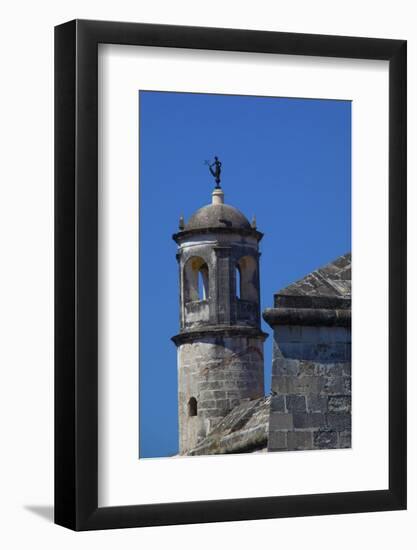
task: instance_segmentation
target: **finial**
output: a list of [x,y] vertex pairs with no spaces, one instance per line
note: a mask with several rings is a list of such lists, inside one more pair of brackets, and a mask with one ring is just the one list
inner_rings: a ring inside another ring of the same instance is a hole
[[222,163],[220,161],[216,155],[214,158],[214,162],[210,163],[207,159],[205,162],[206,165],[208,165],[211,174],[214,178],[216,183],[215,189],[220,189],[220,185],[221,177],[220,179]]
[[179,229],[182,230],[185,228],[185,224],[183,215],[181,213],[179,220]]
[[254,229],[256,229],[257,226],[256,219],[255,215],[253,215],[251,223],[251,227]]
[[212,195],[212,204],[224,204],[224,193],[222,189],[217,187],[213,190]]

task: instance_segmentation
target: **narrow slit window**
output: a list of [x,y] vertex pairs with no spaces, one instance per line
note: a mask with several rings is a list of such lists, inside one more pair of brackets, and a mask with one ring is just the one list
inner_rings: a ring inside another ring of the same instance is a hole
[[195,397],[191,397],[189,400],[188,405],[188,413],[190,417],[197,416],[197,401]]

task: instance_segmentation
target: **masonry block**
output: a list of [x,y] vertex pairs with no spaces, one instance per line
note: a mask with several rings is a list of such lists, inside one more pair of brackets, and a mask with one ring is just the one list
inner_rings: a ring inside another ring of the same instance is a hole
[[338,443],[337,432],[333,430],[319,430],[314,433],[314,447],[320,449],[337,448]]
[[289,431],[287,434],[287,442],[288,450],[308,450],[313,448],[313,444],[312,433],[311,431]]
[[339,447],[342,448],[351,448],[352,445],[351,440],[351,434],[350,430],[345,432],[340,432],[339,435]]
[[299,369],[300,361],[292,359],[288,359],[281,357],[273,357],[273,374],[280,375],[298,375]]
[[282,450],[286,450],[287,446],[287,431],[270,431],[268,441],[268,450],[271,451]]
[[298,377],[290,376],[273,376],[272,385],[273,391],[278,393],[293,394],[319,394],[325,382],[320,377],[312,376],[302,376]]
[[270,430],[288,430],[293,429],[293,415],[291,414],[276,412],[270,412]]
[[273,395],[271,399],[271,411],[278,412],[285,412],[285,400],[283,395]]
[[324,383],[323,387],[323,391],[328,394],[341,394],[345,393],[345,386],[344,377],[340,376],[332,376],[330,377],[323,378]]
[[323,396],[314,394],[307,395],[307,406],[308,412],[318,412],[323,413],[327,412],[328,400],[327,396]]
[[286,408],[288,412],[306,412],[306,397],[303,395],[296,395],[292,394],[290,395],[286,395],[285,398],[286,404]]
[[328,413],[326,417],[327,425],[329,428],[334,429],[338,431],[347,431],[351,429],[351,413]]
[[293,422],[295,428],[319,428],[325,424],[325,416],[321,413],[301,413],[297,412],[293,414]]
[[351,412],[351,397],[343,395],[336,395],[334,396],[329,396],[328,401],[328,408],[329,412]]

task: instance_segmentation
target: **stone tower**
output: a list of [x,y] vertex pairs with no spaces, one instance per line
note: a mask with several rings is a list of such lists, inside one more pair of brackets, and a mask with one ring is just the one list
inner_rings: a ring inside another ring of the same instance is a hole
[[180,303],[180,332],[172,338],[177,347],[178,361],[179,453],[185,454],[198,445],[222,418],[243,401],[264,396],[263,343],[267,335],[260,330],[259,242],[263,235],[256,228],[254,220],[251,225],[244,215],[235,208],[224,203],[224,193],[219,187],[212,192],[212,203],[194,213],[187,224],[180,218],[180,231],[173,236],[178,246],[177,257],[179,267]]

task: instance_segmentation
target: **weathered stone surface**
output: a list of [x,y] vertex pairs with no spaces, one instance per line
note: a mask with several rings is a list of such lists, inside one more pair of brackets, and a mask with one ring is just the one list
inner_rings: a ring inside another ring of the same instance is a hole
[[285,399],[283,395],[273,395],[271,398],[271,411],[276,412],[285,412]]
[[325,424],[325,416],[321,413],[297,413],[299,412],[293,414],[293,423],[295,428],[319,428]]
[[289,308],[276,307],[274,308],[266,308],[263,313],[264,320],[272,327],[287,326],[342,327],[350,328],[351,324],[351,313],[349,309],[345,307],[341,309],[317,309],[299,308],[295,307]]
[[324,378],[323,391],[327,394],[338,394],[336,395],[344,394],[345,390],[345,382],[343,377],[339,376],[330,376]]
[[308,450],[313,448],[313,440],[311,431],[289,431],[287,434],[287,442],[288,450]]
[[351,412],[351,400],[350,396],[344,395],[339,395],[337,396],[330,396],[328,400],[328,410],[332,412]]
[[317,363],[310,361],[300,360],[299,363],[299,376],[313,376],[317,374]]
[[213,229],[218,228],[229,227],[241,229],[250,229],[251,227],[249,222],[245,216],[237,209],[230,205],[226,204],[210,204],[197,210],[191,217],[185,227],[185,231],[207,228]]
[[287,430],[293,428],[293,416],[292,414],[276,412],[270,412],[270,429],[275,431],[276,430]]
[[225,388],[225,384],[223,381],[219,380],[215,380],[213,381],[203,381],[198,383],[198,389],[201,393],[202,392],[206,390],[211,390]]
[[345,432],[340,432],[339,435],[339,447],[342,448],[351,448],[352,444],[351,443],[351,434],[350,430]]
[[286,294],[286,288],[275,295],[274,307],[280,309],[284,308],[289,309],[338,310],[349,310],[351,306],[351,302],[349,297],[321,295],[313,296],[298,294]]
[[334,261],[312,272],[302,279],[292,284],[279,292],[276,296],[280,295],[297,296],[306,296],[310,297],[319,296],[349,298],[351,297],[351,254],[349,253],[338,258]]
[[338,444],[337,432],[333,430],[319,430],[314,433],[314,447],[321,449],[333,448],[337,448]]
[[319,394],[323,386],[323,380],[315,376],[302,376],[298,377],[286,376],[273,376],[272,381],[272,390],[277,393],[294,394],[312,394],[310,393]]
[[287,326],[283,325],[283,326],[278,327],[276,331],[277,343],[280,342],[280,343],[284,342],[289,343],[297,343],[301,340],[301,336],[303,327],[295,325]]
[[342,344],[349,343],[351,338],[350,331],[343,327],[333,327],[329,328],[322,326],[297,326],[291,325],[289,326],[281,326],[277,327],[277,337],[280,344],[286,343],[287,344],[296,344],[300,342],[315,344],[333,344],[338,343]]
[[[225,416],[244,399],[255,399],[264,395],[262,342],[258,339],[237,337],[233,339],[228,339],[227,344],[217,335],[210,339],[180,345],[178,352],[178,368],[180,452],[185,453],[189,449],[195,447],[201,437],[205,437],[220,418]],[[197,405],[197,415],[191,417],[188,404],[191,398],[195,398]]]
[[319,376],[333,377],[338,376],[343,376],[344,372],[344,368],[345,362],[341,362],[339,363],[314,363],[315,367],[315,374]]
[[227,394],[226,395],[226,391],[216,390],[206,390],[200,392],[200,399],[202,402],[205,401],[212,399],[225,399]]
[[[205,409],[200,408],[198,412],[198,416],[202,421],[202,426],[208,426],[210,423],[210,427],[214,426],[213,425],[213,419],[222,418],[230,412],[230,409],[214,408],[216,407]],[[207,430],[203,431],[200,427],[200,433],[207,434]],[[207,421],[211,421],[208,425]],[[192,421],[194,420],[190,420],[190,422]]]
[[351,394],[351,377],[349,376],[345,376],[344,379],[344,392],[347,394]]
[[307,396],[307,404],[308,412],[319,412],[323,413],[327,412],[328,403],[328,399],[326,396],[311,394]]
[[269,424],[269,414],[271,401],[271,397],[265,397],[246,401],[241,403],[228,414],[219,420],[207,436],[200,440],[196,446],[188,451],[188,455],[197,455],[218,454],[252,452],[267,447]]
[[269,431],[268,448],[269,451],[286,450],[287,448],[287,431]]
[[281,353],[277,347],[274,351],[273,362],[273,372],[277,375],[298,375],[300,371],[300,360],[293,360],[278,356]]
[[350,430],[351,426],[351,413],[328,413],[326,417],[326,422],[328,427],[334,429],[338,431],[346,431]]
[[289,343],[284,342],[279,344],[280,351],[283,357],[291,359],[329,363],[341,362],[350,360],[350,354],[345,343],[314,343],[302,341],[298,343],[293,342]]
[[351,362],[345,362],[343,365],[343,374],[349,377],[351,376]]
[[288,412],[306,412],[306,399],[304,395],[286,395],[285,399],[286,403],[286,408]]

